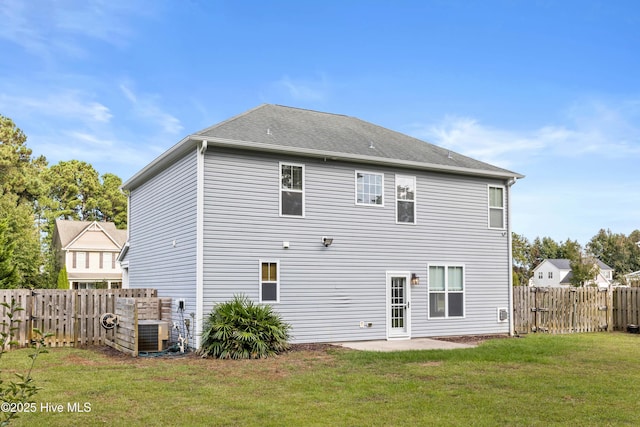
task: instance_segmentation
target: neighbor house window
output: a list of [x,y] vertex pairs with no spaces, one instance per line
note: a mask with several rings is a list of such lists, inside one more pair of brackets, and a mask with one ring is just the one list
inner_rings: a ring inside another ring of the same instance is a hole
[[260,261],[260,302],[279,302],[279,263],[276,261]]
[[428,280],[429,294],[429,318],[443,318],[464,317],[464,267],[460,265],[434,265],[429,267],[429,276]]
[[504,187],[492,186],[488,186],[489,220],[489,228],[505,229]]
[[383,189],[384,185],[383,174],[356,171],[356,205],[364,205],[383,206]]
[[553,279],[553,272],[548,272],[548,279]]
[[411,176],[396,175],[396,205],[397,223],[409,223],[414,224],[416,221],[416,209],[415,205],[416,191],[416,178]]
[[538,274],[538,278],[541,279],[543,279],[543,273],[541,270]]
[[75,268],[89,268],[89,254],[85,252],[73,252],[73,260],[72,267]]
[[304,166],[300,165],[284,163],[280,163],[280,181],[281,185],[280,192],[280,216],[304,216]]

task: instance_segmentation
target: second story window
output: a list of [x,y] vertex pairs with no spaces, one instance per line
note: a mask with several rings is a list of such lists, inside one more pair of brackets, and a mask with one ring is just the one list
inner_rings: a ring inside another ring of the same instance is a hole
[[548,279],[553,279],[553,272],[548,272]]
[[396,207],[397,223],[403,223],[416,224],[416,209],[415,205],[416,191],[416,178],[413,176],[396,175]]
[[280,163],[280,216],[304,216],[304,165],[285,163]]
[[383,174],[356,171],[356,204],[359,205],[383,206],[383,186],[384,188]]
[[504,187],[494,186],[488,186],[489,222],[489,228],[501,229],[505,229]]

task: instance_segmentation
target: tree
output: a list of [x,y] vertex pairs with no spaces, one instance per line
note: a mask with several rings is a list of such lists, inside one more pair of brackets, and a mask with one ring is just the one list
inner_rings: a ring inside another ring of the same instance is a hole
[[580,254],[575,258],[570,261],[572,276],[570,280],[571,285],[576,287],[580,286],[584,286],[596,278],[600,271],[596,258],[592,256]]
[[49,195],[51,202],[50,208],[54,214],[49,219],[60,218],[74,220],[99,220],[98,207],[98,200],[100,189],[99,175],[91,165],[83,161],[75,160],[63,161],[50,167],[46,175],[46,179],[49,185]]
[[19,287],[30,288],[37,288],[45,286],[40,268],[44,261],[40,241],[40,236],[31,205],[27,203],[18,204],[16,200],[18,196],[10,194],[0,195],[0,220],[6,221],[6,237],[14,249],[12,262],[16,268],[16,272],[18,279]]
[[123,180],[114,174],[106,173],[102,175],[102,182],[99,194],[97,198],[97,209],[100,220],[105,221],[114,222],[117,228],[126,228],[127,224],[127,206],[128,202],[126,194],[119,190]]
[[531,245],[525,236],[514,233],[512,233],[512,242],[513,282],[514,286],[525,285],[528,283],[531,273]]
[[41,195],[43,190],[40,174],[47,164],[46,159],[42,156],[32,160],[32,150],[26,146],[27,136],[14,123],[11,119],[0,115],[0,182],[1,194],[16,194],[18,203],[28,202],[33,203]]
[[26,145],[26,136],[10,119],[0,115],[0,220],[5,223],[4,237],[6,244],[12,246],[12,264],[18,282],[10,286],[28,287],[30,288],[42,286],[42,278],[40,272],[42,261],[39,230],[35,221],[35,214],[37,210],[37,202],[44,192],[45,188],[42,178],[42,172],[47,168],[47,160],[42,156],[32,159],[32,151]]
[[69,284],[68,277],[66,269],[66,267],[62,267],[59,272],[57,282],[57,288],[60,289],[69,289]]
[[5,219],[0,221],[0,288],[5,289],[18,287],[18,277],[14,260],[14,248],[15,246],[9,237],[9,232],[8,221]]
[[590,252],[600,260],[614,269],[614,279],[623,280],[625,274],[640,270],[640,248],[637,243],[640,239],[640,231],[636,230],[628,237],[620,233],[613,234],[608,228],[607,230],[601,229],[590,241],[587,246]]
[[536,237],[531,246],[530,251],[530,256],[531,270],[538,266],[544,259],[553,259],[562,258],[562,253],[560,249],[560,245],[551,238],[547,237],[542,238]]
[[565,259],[576,259],[580,256],[582,249],[581,245],[575,240],[568,239],[558,247],[558,258]]

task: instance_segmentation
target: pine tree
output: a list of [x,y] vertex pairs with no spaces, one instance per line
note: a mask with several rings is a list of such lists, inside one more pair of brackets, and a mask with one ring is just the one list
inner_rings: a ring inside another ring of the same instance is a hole
[[8,232],[8,222],[6,219],[0,220],[0,289],[18,288],[18,277],[14,260],[14,253],[13,255],[15,244],[9,239]]

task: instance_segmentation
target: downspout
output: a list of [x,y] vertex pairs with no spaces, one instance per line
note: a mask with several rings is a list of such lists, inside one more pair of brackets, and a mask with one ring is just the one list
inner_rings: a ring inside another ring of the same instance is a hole
[[514,311],[513,302],[513,265],[512,242],[511,219],[511,187],[517,180],[516,176],[507,180],[507,227],[508,249],[508,269],[509,273],[508,278],[508,282],[509,288],[508,292],[509,320],[509,336],[515,336],[513,315]]
[[208,144],[206,140],[203,140],[198,148],[197,159],[197,190],[196,201],[197,205],[196,214],[196,234],[196,307],[194,323],[194,328],[195,348],[199,348],[202,331],[202,325],[204,318],[203,306],[204,286],[204,190],[204,159]]

